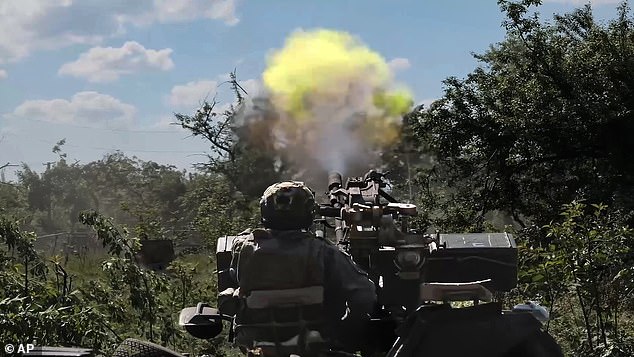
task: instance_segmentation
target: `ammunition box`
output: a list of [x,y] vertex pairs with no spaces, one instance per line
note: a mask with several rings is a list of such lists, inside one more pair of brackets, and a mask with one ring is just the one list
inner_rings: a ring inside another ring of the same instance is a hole
[[517,285],[517,274],[518,256],[516,244],[511,234],[505,233],[478,233],[474,234],[440,234],[439,248],[431,253],[426,259],[423,269],[423,281],[428,282],[439,282],[456,283],[492,279],[490,283],[483,284],[491,291],[509,291]]

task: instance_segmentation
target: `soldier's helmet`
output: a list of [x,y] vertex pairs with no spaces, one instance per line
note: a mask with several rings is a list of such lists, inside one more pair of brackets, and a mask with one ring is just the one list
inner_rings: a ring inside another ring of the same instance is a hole
[[315,212],[315,198],[314,194],[303,182],[293,181],[286,181],[271,185],[265,191],[260,201],[261,218],[263,225],[267,228],[279,230],[288,230],[307,229],[312,225]]

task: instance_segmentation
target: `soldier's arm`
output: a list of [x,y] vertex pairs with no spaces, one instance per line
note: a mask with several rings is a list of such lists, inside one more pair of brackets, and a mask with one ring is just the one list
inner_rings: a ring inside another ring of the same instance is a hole
[[366,273],[358,265],[354,263],[351,257],[334,246],[329,246],[326,252],[326,274],[337,282],[337,284],[345,298],[351,313],[358,315],[366,315],[373,312],[377,302],[377,298],[375,286]]

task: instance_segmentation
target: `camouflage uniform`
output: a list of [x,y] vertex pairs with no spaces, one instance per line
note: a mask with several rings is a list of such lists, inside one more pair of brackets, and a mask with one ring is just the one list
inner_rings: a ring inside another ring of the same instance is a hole
[[[369,319],[369,315],[375,308],[377,300],[374,284],[369,280],[368,275],[355,264],[348,255],[326,240],[315,237],[312,233],[302,230],[279,231],[258,229],[249,234],[237,237],[233,243],[231,268],[235,279],[236,289],[227,289],[219,295],[219,306],[221,312],[233,315],[237,313],[236,320],[237,324],[246,317],[240,316],[240,308],[234,303],[241,297],[248,296],[252,290],[288,289],[318,285],[324,286],[323,299],[323,311],[325,319],[324,335],[328,338],[343,343],[340,348],[359,346]],[[254,262],[252,258],[256,250],[260,250],[255,256],[268,257]]]

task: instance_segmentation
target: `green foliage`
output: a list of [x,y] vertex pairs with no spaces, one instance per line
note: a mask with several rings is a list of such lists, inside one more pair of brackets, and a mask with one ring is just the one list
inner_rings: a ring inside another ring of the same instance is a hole
[[[0,217],[0,242],[3,246],[0,250],[0,281],[4,288],[0,303],[0,310],[4,312],[0,317],[0,341],[36,341],[42,345],[89,345],[99,350],[107,347],[108,340],[104,338],[108,335],[107,317],[92,306],[85,305],[77,291],[71,291],[71,282],[63,270],[55,269],[55,280],[50,276],[50,272],[45,263],[33,248],[34,234],[22,233],[17,222]],[[60,282],[60,274],[64,279]],[[55,263],[54,268],[60,268]]]
[[47,163],[47,170],[40,176],[25,165],[19,174],[20,184],[27,189],[29,209],[36,211],[40,211],[46,215],[39,215],[35,223],[45,232],[56,233],[63,230],[72,231],[76,225],[79,212],[92,206],[94,197],[91,193],[90,182],[83,176],[83,167],[76,162],[69,165],[66,160],[67,155],[60,151],[66,140],[61,140],[53,147],[53,152],[59,155],[59,161]]
[[423,179],[432,182],[432,196],[440,213],[437,222],[438,226],[468,229],[481,229],[487,213],[498,209],[512,217],[517,224],[524,226],[531,222],[542,225],[556,217],[558,207],[575,199],[582,198],[630,211],[634,208],[634,167],[629,157],[634,148],[630,138],[634,129],[632,118],[634,78],[634,30],[631,13],[626,6],[620,6],[618,17],[605,25],[595,22],[589,5],[568,14],[555,16],[554,23],[545,25],[529,8],[538,1],[509,2],[499,1],[506,16],[507,38],[476,58],[483,64],[464,79],[448,78],[445,82],[445,94],[428,109],[413,114],[417,117],[413,129],[420,145],[427,147],[437,162]]
[[[634,167],[631,160],[633,127],[634,31],[632,14],[626,3],[619,6],[617,17],[605,24],[595,21],[590,4],[565,15],[556,15],[550,24],[533,11],[541,0],[498,1],[505,16],[506,39],[476,57],[481,65],[463,79],[451,77],[445,81],[445,94],[428,108],[418,108],[406,117],[402,144],[386,156],[388,166],[406,185],[397,186],[398,194],[409,196],[423,211],[418,223],[421,228],[433,227],[446,232],[489,231],[510,223],[518,238],[520,263],[520,286],[506,297],[511,305],[529,299],[545,303],[551,310],[552,319],[546,328],[562,343],[568,355],[591,356],[628,356],[633,354],[633,267]],[[582,202],[602,202],[606,205],[587,205]]]
[[198,231],[206,238],[206,242],[215,249],[215,242],[218,237],[230,234],[236,234],[249,227],[253,227],[258,224],[259,214],[259,206],[256,201],[250,200],[239,192],[232,189],[232,185],[222,176],[207,175],[196,177],[192,189],[185,197],[184,201],[193,207],[195,214],[193,222]]
[[26,196],[26,191],[23,186],[2,182],[0,182],[0,215],[5,216],[12,216],[17,218],[24,222],[29,222],[31,214],[28,209],[27,197]]
[[554,311],[553,331],[573,352],[586,356],[600,355],[625,356],[632,352],[630,343],[634,335],[634,326],[631,322],[634,285],[634,268],[632,264],[632,253],[634,249],[634,230],[623,223],[625,218],[617,212],[610,212],[605,205],[586,205],[580,201],[564,205],[560,220],[545,226],[541,229],[530,229],[523,231],[522,238],[524,245],[521,256],[522,262],[520,278],[521,295],[542,298]]
[[139,250],[140,244],[138,239],[128,237],[128,233],[125,228],[121,231],[113,224],[111,219],[105,218],[95,211],[89,211],[87,212],[82,212],[79,218],[81,223],[93,227],[97,234],[97,236],[102,242],[105,247],[109,247],[107,252],[117,257],[123,255],[123,259],[132,260],[134,256]]
[[[177,171],[173,166],[160,165],[153,162],[146,162],[127,157],[118,152],[106,156],[101,160],[82,165],[78,163],[68,164],[65,156],[60,155],[59,161],[49,163],[46,170],[40,175],[25,165],[19,175],[19,182],[15,185],[1,185],[0,194],[11,192],[15,194],[14,200],[16,204],[13,209],[0,207],[1,210],[23,216],[29,227],[43,234],[51,234],[61,232],[73,232],[79,229],[77,218],[80,212],[87,209],[94,209],[116,218],[118,222],[139,228],[151,238],[163,238],[168,234],[163,228],[168,225],[175,230],[181,230],[190,223],[180,219],[181,201],[187,190],[187,180],[184,172]],[[20,205],[25,206],[34,219],[19,209]],[[59,142],[55,149],[61,150]]]
[[[206,247],[213,247],[218,236],[239,232],[256,223],[257,205],[236,190],[224,176],[211,174],[191,174],[187,176],[171,167],[127,157],[121,153],[109,154],[101,160],[82,165],[78,163],[68,164],[62,150],[63,140],[53,149],[59,156],[59,161],[50,163],[43,173],[39,174],[25,166],[20,173],[18,184],[0,186],[0,196],[11,198],[0,205],[0,241],[6,248],[0,250],[0,282],[5,287],[0,299],[0,309],[6,313],[0,319],[0,339],[7,341],[33,340],[42,345],[65,345],[90,347],[107,355],[123,338],[132,337],[149,340],[178,350],[193,353],[213,352],[225,355],[232,353],[220,346],[221,340],[199,341],[187,335],[176,326],[179,310],[202,301],[214,304],[216,300],[216,287],[213,257],[194,255],[182,257],[173,262],[164,274],[143,269],[136,261],[141,239],[188,239],[192,235],[201,235]],[[103,255],[94,252],[89,256],[44,257],[34,249],[35,233],[27,233],[22,229],[32,229],[44,233],[87,230],[77,223],[93,230],[105,249]],[[97,209],[104,210],[115,219],[97,213]]]
[[193,257],[173,262],[169,268],[166,275],[141,268],[135,260],[138,249],[138,239],[128,235],[126,230],[116,227],[110,219],[106,219],[94,212],[88,212],[81,215],[82,222],[93,227],[102,242],[107,245],[112,256],[102,262],[102,267],[105,274],[103,283],[90,283],[85,290],[106,311],[110,312],[114,322],[127,337],[139,337],[180,350],[197,351],[204,349],[206,345],[186,336],[176,326],[176,317],[181,308],[193,305],[200,301],[214,304],[216,287],[212,270],[210,261],[191,261]]
[[[108,255],[102,258],[101,268],[89,276],[84,265],[71,264],[65,268],[58,256],[46,262],[33,248],[34,234],[21,231],[17,222],[2,218],[0,222],[0,242],[5,248],[0,250],[0,282],[5,287],[0,299],[0,341],[37,341],[38,345],[64,345],[89,347],[107,355],[125,338],[132,337],[149,340],[178,350],[196,353],[219,349],[217,345],[199,341],[185,335],[177,325],[177,316],[182,307],[195,305],[199,301],[215,303],[216,286],[213,263],[208,256],[190,256],[174,261],[165,274],[143,269],[135,260],[139,249],[139,239],[129,235],[127,230],[114,224],[112,220],[92,211],[81,213],[80,219],[82,223],[92,228],[107,249]],[[100,264],[95,260],[92,265]]]

